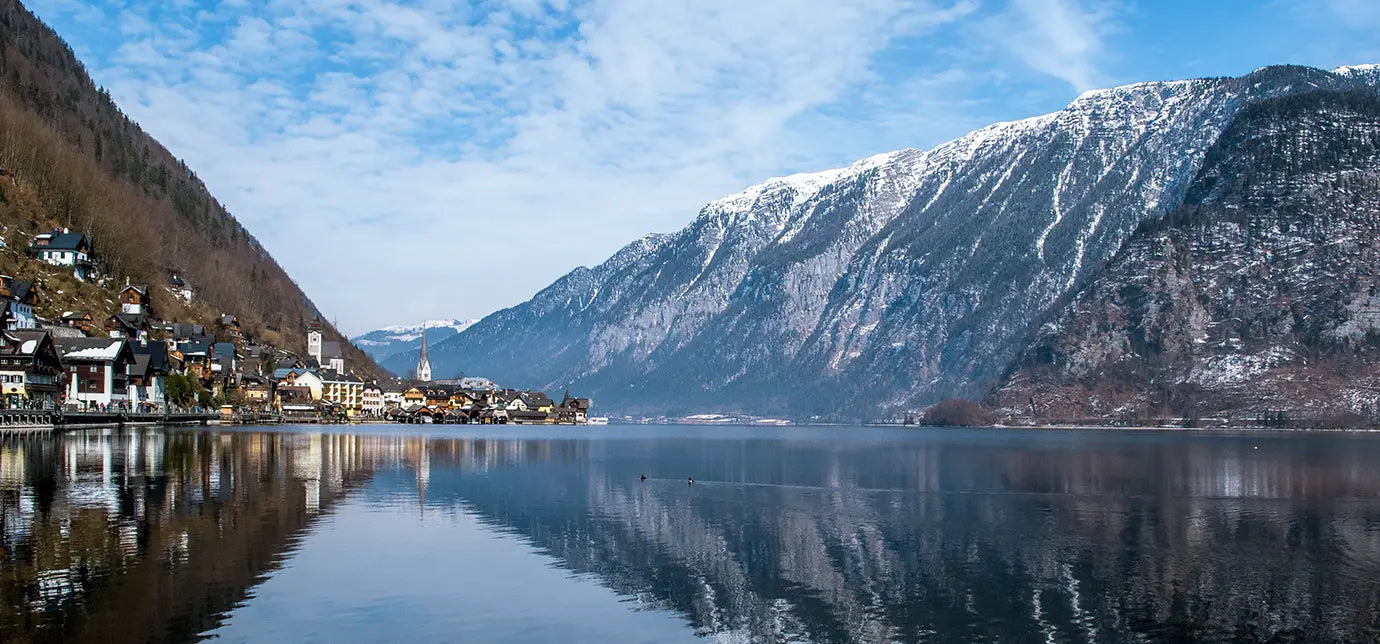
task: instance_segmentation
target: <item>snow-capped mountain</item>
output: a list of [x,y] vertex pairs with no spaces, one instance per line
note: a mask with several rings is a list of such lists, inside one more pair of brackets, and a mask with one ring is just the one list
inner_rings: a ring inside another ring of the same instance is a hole
[[[450,338],[479,322],[476,318],[471,320],[429,320],[418,324],[396,325],[374,330],[352,338],[351,342],[368,354],[381,365],[397,354],[410,351],[415,352],[419,350],[423,329],[425,329],[429,346]],[[415,357],[412,364],[408,369],[415,367]],[[395,373],[408,373],[406,369]]]
[[637,240],[597,267],[576,269],[519,306],[496,312],[463,334],[432,346],[430,360],[438,369],[481,373],[512,385],[574,390],[593,396],[606,408],[630,411],[742,411],[799,416],[867,416],[956,395],[980,395],[1005,374],[1033,337],[1038,325],[1099,272],[1141,225],[1179,209],[1209,150],[1243,109],[1275,98],[1321,90],[1373,90],[1380,79],[1367,66],[1329,71],[1300,67],[1271,67],[1241,77],[1146,83],[1085,93],[1060,112],[987,127],[933,149],[888,152],[837,170],[776,178],[706,205],[684,230]]
[[1233,415],[1240,421],[1303,425],[1355,426],[1380,420],[1380,240],[1380,97],[1373,93],[1322,91],[1263,102],[1243,112],[1213,148],[1180,209],[1133,235],[1114,259],[1045,326],[1014,374],[992,399],[1013,415],[1054,418],[1107,418],[1132,422],[1164,415],[1184,418]]

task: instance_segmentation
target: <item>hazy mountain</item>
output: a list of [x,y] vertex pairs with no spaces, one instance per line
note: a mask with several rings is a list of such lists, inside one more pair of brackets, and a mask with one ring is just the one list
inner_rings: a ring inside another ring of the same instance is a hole
[[506,384],[573,390],[592,396],[607,410],[674,412],[709,410],[849,417],[875,415],[956,395],[978,396],[991,389],[1027,347],[1039,325],[1099,272],[1141,225],[1180,210],[1209,153],[1243,110],[1283,97],[1323,90],[1373,89],[1378,77],[1373,66],[1326,71],[1301,67],[1271,67],[1240,77],[1145,83],[1083,94],[1061,112],[988,127],[928,151],[906,150],[875,156],[846,168],[774,179],[708,204],[684,230],[637,240],[597,267],[575,269],[521,305],[492,314],[466,332],[431,348],[431,362],[439,370],[483,374]]
[[[380,364],[399,374],[405,374],[416,366],[416,352],[420,346],[423,329],[425,329],[429,346],[433,345],[451,337],[473,325],[479,320],[429,320],[416,324],[390,326],[368,332],[351,338],[352,342],[371,356]],[[398,354],[413,351],[411,363],[407,365],[405,360],[397,364],[389,364],[388,359]]]

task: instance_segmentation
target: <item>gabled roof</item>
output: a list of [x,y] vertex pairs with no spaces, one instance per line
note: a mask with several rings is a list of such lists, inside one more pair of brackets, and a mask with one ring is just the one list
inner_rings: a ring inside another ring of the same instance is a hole
[[204,355],[208,355],[211,349],[211,343],[203,339],[201,340],[189,340],[179,343],[178,350],[182,352],[184,356]]
[[13,279],[10,285],[11,298],[22,303],[32,304],[36,293],[33,288],[33,282],[19,279]]
[[11,356],[31,357],[41,350],[45,342],[51,342],[51,337],[47,331],[34,329],[23,329],[3,332],[7,339],[0,348],[0,354]]
[[149,342],[145,344],[136,343],[131,343],[131,350],[135,357],[137,367],[141,356],[147,356],[148,361],[148,365],[154,372],[164,372],[168,371],[169,367],[167,348],[165,344],[161,342]]
[[237,353],[235,345],[233,343],[225,342],[218,342],[213,345],[212,350],[216,357],[234,357]]
[[60,354],[64,361],[78,360],[83,361],[132,361],[132,355],[129,348],[129,343],[123,338],[59,338],[54,339]]
[[123,295],[124,291],[133,290],[142,295],[148,295],[148,290],[146,285],[134,284],[127,284],[120,291]]
[[[90,242],[84,233],[76,232],[66,232],[56,229],[51,232],[36,236],[35,243],[30,247],[49,250],[83,250],[89,246]],[[42,245],[38,243],[46,234],[48,242]]]
[[91,319],[90,313],[85,311],[67,311],[62,314],[60,319],[64,321],[78,321]]

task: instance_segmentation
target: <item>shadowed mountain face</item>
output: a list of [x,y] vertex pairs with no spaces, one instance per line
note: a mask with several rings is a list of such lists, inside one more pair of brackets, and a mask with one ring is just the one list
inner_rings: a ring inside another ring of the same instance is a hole
[[721,410],[822,417],[882,413],[951,396],[980,394],[1005,373],[1030,340],[1041,320],[1098,273],[1142,223],[1179,210],[1207,154],[1241,111],[1271,99],[1323,89],[1373,89],[1374,77],[1367,69],[1266,68],[1245,77],[1142,84],[1085,94],[1059,113],[988,127],[929,151],[907,150],[873,157],[843,169],[775,179],[707,205],[685,230],[638,240],[593,269],[576,269],[522,305],[493,314],[462,334],[431,348],[430,360],[440,370],[482,374],[508,384],[587,393],[606,411],[669,412]]
[[1315,92],[1264,101],[1245,110],[1211,150],[1182,207],[1166,218],[1143,226],[1108,265],[1042,331],[1011,381],[994,397],[1001,406],[1057,418],[1119,417],[1131,420],[1166,414],[1181,416],[1236,414],[1243,419],[1353,426],[1380,420],[1380,291],[1380,112],[1380,97],[1372,92]]

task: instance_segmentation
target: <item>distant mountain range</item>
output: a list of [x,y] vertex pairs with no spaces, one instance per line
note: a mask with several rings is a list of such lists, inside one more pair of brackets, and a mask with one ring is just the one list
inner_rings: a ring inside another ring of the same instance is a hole
[[[1211,388],[1214,365],[1264,364],[1232,382],[1245,390],[1270,367],[1350,346],[1353,352],[1375,335],[1374,296],[1375,276],[1329,256],[1313,282],[1298,282],[1274,298],[1238,299],[1269,288],[1278,275],[1254,253],[1278,260],[1354,238],[1348,228],[1368,220],[1378,164],[1367,152],[1377,133],[1367,116],[1380,86],[1380,67],[1369,65],[1328,71],[1304,67],[1266,67],[1243,77],[1143,83],[1083,94],[1060,112],[985,128],[927,151],[902,149],[835,170],[774,179],[711,203],[683,230],[636,240],[599,266],[576,269],[518,306],[497,312],[429,350],[434,369],[485,375],[505,384],[590,394],[603,410],[635,413],[734,412],[845,419],[892,416],[952,396],[980,398],[1001,390],[1013,413],[1032,406],[1007,384],[1032,368],[1073,354],[1091,370],[1055,369],[1048,379],[1118,373],[1133,387],[1169,377]],[[1220,266],[1244,270],[1230,286],[1201,287],[1206,273],[1178,273],[1195,287],[1164,291],[1159,303],[1123,307],[1141,270],[1171,271],[1152,235],[1192,242],[1209,231],[1236,250],[1214,250]],[[1185,304],[1189,296],[1232,300],[1250,310],[1219,310],[1158,331],[1166,342],[1148,342],[1118,314],[1148,315]],[[1279,326],[1244,337],[1187,331],[1252,312]],[[1173,345],[1176,367],[1147,377],[1121,374],[1109,365],[1154,360]],[[1087,326],[1086,309],[1096,309],[1115,334]],[[1345,302],[1296,297],[1325,286]],[[1348,401],[1355,411],[1374,405],[1375,392]],[[1355,204],[1354,220],[1338,220],[1337,203]],[[415,353],[394,354],[389,366],[415,364]],[[1275,229],[1293,232],[1265,247],[1260,241]],[[1291,318],[1263,314],[1286,304],[1294,307]],[[1102,339],[1122,349],[1087,354]],[[1127,413],[1115,405],[1089,406],[1100,414]],[[1327,344],[1321,338],[1349,337],[1350,345]],[[1201,353],[1198,340],[1227,348]]]
[[[415,368],[423,330],[425,328],[429,346],[442,342],[465,330],[479,320],[430,320],[416,324],[391,326],[376,330],[351,338],[351,342],[374,358],[376,362],[389,368],[398,374],[405,375]],[[404,365],[405,361],[389,364],[388,360],[399,354],[411,352],[411,363]]]

